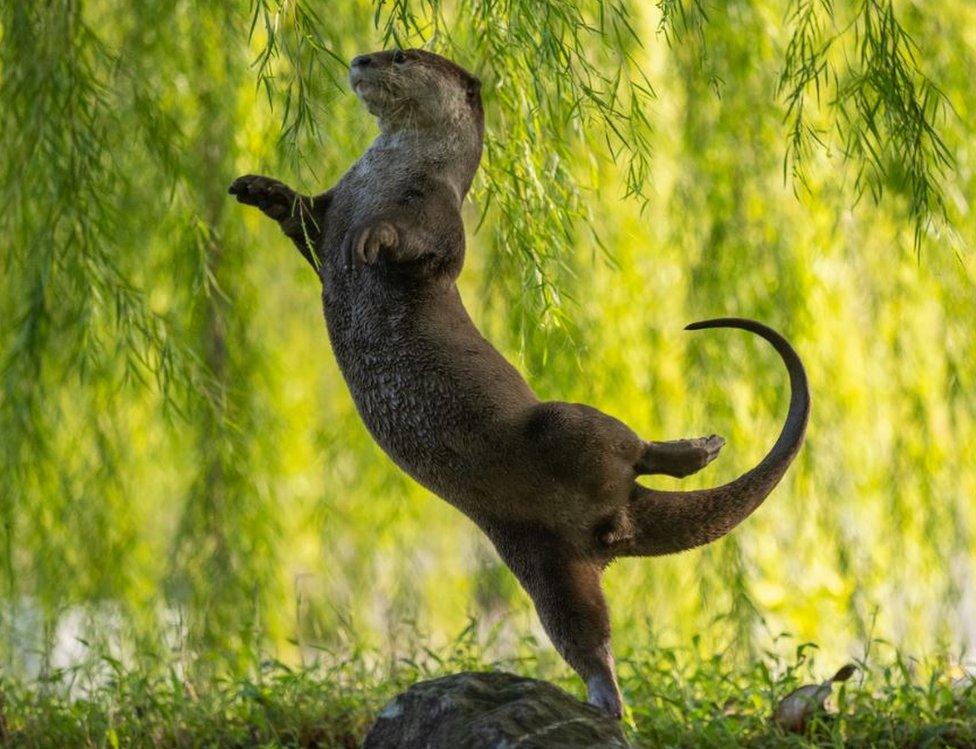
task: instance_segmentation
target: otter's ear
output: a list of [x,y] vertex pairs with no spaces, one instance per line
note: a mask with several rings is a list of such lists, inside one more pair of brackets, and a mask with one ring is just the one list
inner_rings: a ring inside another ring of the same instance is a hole
[[479,79],[472,77],[467,81],[466,92],[468,100],[471,101],[479,98],[482,84]]

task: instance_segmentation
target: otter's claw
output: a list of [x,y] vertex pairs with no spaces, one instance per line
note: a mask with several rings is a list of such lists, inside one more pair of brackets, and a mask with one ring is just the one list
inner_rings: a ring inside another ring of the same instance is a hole
[[622,699],[618,688],[615,682],[611,677],[601,675],[589,679],[587,683],[588,703],[606,712],[612,717],[619,720],[622,716],[623,708]]

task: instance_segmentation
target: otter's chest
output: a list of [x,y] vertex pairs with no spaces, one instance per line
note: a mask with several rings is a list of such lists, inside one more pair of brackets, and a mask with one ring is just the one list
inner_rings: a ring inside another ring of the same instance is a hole
[[351,225],[376,217],[399,207],[411,188],[439,169],[440,161],[427,145],[411,142],[403,137],[381,139],[368,149],[340,180],[334,205],[330,210],[340,222],[347,222]]

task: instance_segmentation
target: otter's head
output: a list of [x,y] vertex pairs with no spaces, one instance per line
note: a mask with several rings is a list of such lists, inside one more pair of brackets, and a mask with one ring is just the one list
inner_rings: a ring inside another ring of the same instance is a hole
[[382,51],[358,56],[351,61],[349,80],[352,88],[368,109],[379,121],[384,132],[417,127],[448,127],[463,123],[473,124],[480,135],[483,127],[483,112],[478,79],[448,59],[424,50],[411,49]]

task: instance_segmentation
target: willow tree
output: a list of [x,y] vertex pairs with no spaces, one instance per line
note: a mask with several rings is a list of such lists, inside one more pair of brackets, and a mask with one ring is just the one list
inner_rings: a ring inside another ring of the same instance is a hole
[[360,426],[329,355],[317,307],[317,284],[274,233],[239,212],[223,193],[236,173],[268,170],[310,190],[331,184],[370,140],[374,127],[345,87],[346,61],[358,52],[391,45],[428,47],[458,60],[481,77],[488,119],[485,156],[467,216],[471,253],[462,284],[483,328],[527,371],[541,395],[595,402],[650,436],[721,431],[734,447],[703,483],[733,476],[770,443],[784,405],[778,367],[748,343],[678,338],[679,324],[719,312],[761,317],[790,333],[809,362],[817,403],[809,447],[791,480],[750,524],[711,549],[671,560],[632,562],[609,580],[625,648],[646,647],[649,632],[696,630],[717,616],[731,623],[708,631],[757,643],[779,628],[845,645],[874,631],[910,644],[976,644],[972,625],[976,472],[966,458],[976,446],[976,299],[966,237],[972,237],[974,78],[973,9],[967,2],[903,3],[892,0],[706,2],[406,0],[328,4],[302,0],[255,0],[251,3],[54,0],[0,8],[0,264],[0,545],[5,659],[21,668],[32,651],[55,657],[67,633],[130,655],[155,654],[178,643],[182,656],[242,670],[268,647],[303,656],[379,644],[402,651],[419,632],[442,636],[515,609],[515,634],[532,627],[526,601],[470,525],[405,479],[383,459]]

